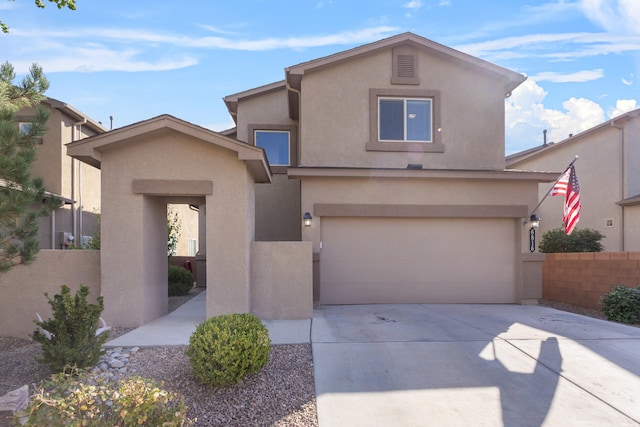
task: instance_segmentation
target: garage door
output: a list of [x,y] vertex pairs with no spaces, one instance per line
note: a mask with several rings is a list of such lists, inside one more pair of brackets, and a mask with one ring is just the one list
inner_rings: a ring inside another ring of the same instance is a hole
[[412,303],[512,303],[516,301],[515,286],[515,224],[513,219],[477,219],[324,217],[321,221],[322,247],[320,255],[320,303],[325,304]]

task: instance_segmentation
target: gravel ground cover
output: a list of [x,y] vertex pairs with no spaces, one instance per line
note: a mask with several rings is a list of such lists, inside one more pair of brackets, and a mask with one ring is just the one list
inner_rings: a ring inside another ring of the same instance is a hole
[[[312,427],[317,426],[317,414],[316,410],[311,346],[307,344],[295,345],[273,345],[269,363],[259,372],[245,378],[236,385],[216,388],[200,384],[188,374],[190,369],[185,346],[144,348],[131,356],[127,367],[137,370],[136,374],[164,382],[164,388],[184,394],[188,408],[188,418],[196,419],[195,426],[289,426]],[[27,384],[33,387],[50,375],[47,368],[38,364],[34,359],[41,354],[39,345],[25,339],[0,337],[0,396]],[[601,319],[607,319],[602,312],[556,302],[541,300],[541,305]],[[198,293],[197,289],[186,297],[169,297],[169,310],[172,311]],[[127,332],[132,328],[112,328],[110,340]]]

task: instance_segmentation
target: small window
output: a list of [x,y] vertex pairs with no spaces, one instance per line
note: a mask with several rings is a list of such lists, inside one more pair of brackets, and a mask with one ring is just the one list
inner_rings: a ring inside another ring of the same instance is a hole
[[288,166],[290,159],[290,135],[288,131],[256,130],[254,135],[255,141],[255,145],[264,149],[270,165],[281,166]]
[[613,228],[614,226],[614,220],[612,219],[606,219],[605,222],[605,227],[609,228]]
[[379,98],[379,141],[388,142],[398,141],[401,142],[423,142],[428,143],[433,142],[432,129],[432,99],[427,99],[409,98],[405,99],[401,98]]
[[33,123],[21,122],[19,124],[20,135],[24,136],[28,135],[33,125],[31,124]]
[[188,256],[196,256],[197,252],[197,239],[188,238]]

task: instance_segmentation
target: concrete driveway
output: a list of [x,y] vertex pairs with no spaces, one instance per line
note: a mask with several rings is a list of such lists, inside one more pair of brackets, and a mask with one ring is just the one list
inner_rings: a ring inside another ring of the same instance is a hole
[[312,340],[319,427],[348,426],[623,426],[640,424],[640,329],[537,306],[497,305],[415,305],[326,306],[315,309],[312,327]]

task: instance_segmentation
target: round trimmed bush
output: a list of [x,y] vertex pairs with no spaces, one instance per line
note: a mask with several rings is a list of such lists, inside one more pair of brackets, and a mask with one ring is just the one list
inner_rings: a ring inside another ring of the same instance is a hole
[[191,335],[189,345],[186,353],[189,358],[192,374],[202,383],[216,386],[235,384],[246,375],[258,372],[269,360],[270,352],[270,341],[268,330],[254,314],[230,314],[213,317],[198,325],[195,332]]
[[192,273],[185,268],[173,265],[169,265],[168,276],[168,296],[180,296],[188,294],[193,287],[194,282]]
[[640,324],[640,286],[634,288],[622,285],[618,285],[610,292],[604,295],[601,300],[603,311],[609,320],[630,324]]

